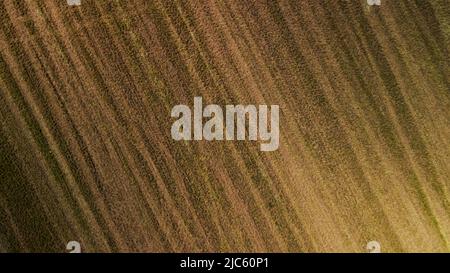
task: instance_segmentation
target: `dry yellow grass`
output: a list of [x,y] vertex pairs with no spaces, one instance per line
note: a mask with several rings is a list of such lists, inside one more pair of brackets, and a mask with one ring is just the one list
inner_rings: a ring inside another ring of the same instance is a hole
[[[367,241],[380,241],[383,252],[433,251],[447,253],[450,249],[450,101],[449,70],[450,6],[448,1],[383,1],[380,7],[369,7],[365,1],[287,1],[208,1],[83,0],[80,7],[69,7],[65,1],[3,0],[0,7],[0,251],[41,251],[64,252],[67,241],[80,241],[83,251],[204,252],[276,251],[287,252],[364,252]],[[256,142],[175,142],[170,137],[170,109],[177,104],[192,105],[194,96],[202,96],[206,104],[280,104],[281,142],[278,152],[263,153]]]

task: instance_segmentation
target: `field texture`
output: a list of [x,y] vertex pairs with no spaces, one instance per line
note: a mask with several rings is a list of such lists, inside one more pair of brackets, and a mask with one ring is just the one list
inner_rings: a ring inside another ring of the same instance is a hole
[[[68,6],[65,0],[1,0],[0,10],[0,250],[6,252],[65,252],[67,241],[80,241],[83,252],[226,252],[277,251],[284,252],[365,252],[367,241],[379,241],[383,252],[450,252],[450,4],[448,0],[382,0],[382,6],[368,6],[365,0],[278,0],[189,0],[82,0],[81,6]],[[179,104],[193,105],[194,96],[202,96],[205,104],[263,104],[280,106],[280,148],[273,152],[261,152],[257,141],[174,141],[171,137],[171,108]]]

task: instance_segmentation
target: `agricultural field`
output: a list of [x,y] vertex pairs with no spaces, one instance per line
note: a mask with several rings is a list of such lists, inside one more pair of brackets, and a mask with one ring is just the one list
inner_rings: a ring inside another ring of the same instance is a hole
[[[81,0],[81,5],[68,5],[67,0],[2,0],[0,8],[0,252],[65,252],[68,241],[79,241],[83,252],[365,252],[368,241],[380,242],[382,252],[450,252],[450,3],[446,0],[382,0],[380,5],[368,5],[367,0],[280,0],[274,1],[252,0]],[[176,141],[171,137],[172,107],[182,104],[191,106],[200,95],[205,105],[279,105],[279,149],[268,152],[261,151],[259,141]]]

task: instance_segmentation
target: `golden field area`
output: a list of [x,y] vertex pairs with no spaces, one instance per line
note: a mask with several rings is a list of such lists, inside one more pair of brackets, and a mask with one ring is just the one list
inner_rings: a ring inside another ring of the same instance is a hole
[[[81,6],[69,6],[65,0],[2,0],[0,8],[0,252],[66,252],[67,241],[79,241],[83,252],[365,252],[368,241],[379,241],[383,252],[450,252],[450,3],[446,0],[382,0],[380,6],[369,6],[366,0],[269,0],[81,0]],[[171,136],[171,108],[180,104],[192,105],[195,96],[202,96],[205,104],[280,105],[280,147],[274,152],[261,152],[258,141],[174,141]]]

